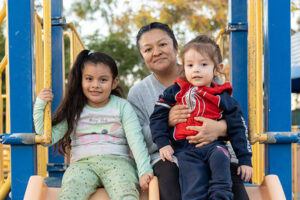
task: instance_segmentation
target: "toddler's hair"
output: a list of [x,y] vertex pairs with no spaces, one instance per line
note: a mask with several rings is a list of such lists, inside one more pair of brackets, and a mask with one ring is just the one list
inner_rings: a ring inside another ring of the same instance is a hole
[[[118,75],[118,71],[116,63],[113,58],[106,54],[101,52],[97,52],[93,53],[88,50],[82,50],[78,55],[73,65],[68,77],[68,83],[66,92],[64,97],[62,101],[59,105],[54,114],[52,122],[52,125],[55,125],[65,120],[67,121],[68,127],[67,131],[63,138],[59,141],[54,149],[58,149],[58,152],[62,154],[68,154],[70,150],[71,146],[71,140],[70,135],[74,130],[79,119],[82,111],[87,102],[87,99],[83,92],[82,85],[82,72],[84,68],[86,63],[92,63],[96,64],[101,63],[109,67],[111,71],[114,80]],[[121,88],[118,85],[117,88],[111,91],[111,94],[121,97],[123,97],[123,93]]]
[[222,57],[220,49],[218,45],[215,41],[208,36],[206,35],[199,35],[190,41],[181,49],[180,54],[179,56],[183,63],[184,61],[184,55],[187,51],[191,49],[195,49],[197,51],[202,54],[206,54],[214,63],[214,67],[215,67],[222,62]]
[[182,70],[181,76],[184,77],[184,56],[187,51],[191,49],[193,49],[200,53],[200,54],[208,56],[213,62],[214,64],[214,69],[218,70],[217,66],[222,62],[222,57],[220,49],[218,44],[212,39],[209,36],[205,35],[199,35],[184,45],[180,52],[179,57],[182,63],[183,69]]

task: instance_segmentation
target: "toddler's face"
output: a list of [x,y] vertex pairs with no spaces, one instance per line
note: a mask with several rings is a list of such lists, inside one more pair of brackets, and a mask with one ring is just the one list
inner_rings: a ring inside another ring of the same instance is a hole
[[184,65],[185,75],[188,82],[195,86],[203,86],[210,87],[212,81],[216,72],[215,73],[214,65],[213,61],[206,55],[205,54],[201,54],[193,48],[185,52],[183,59],[184,59]]

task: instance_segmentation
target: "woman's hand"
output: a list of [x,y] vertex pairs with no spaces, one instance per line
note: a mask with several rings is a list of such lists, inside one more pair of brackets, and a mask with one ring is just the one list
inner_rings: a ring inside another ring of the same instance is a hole
[[168,123],[170,127],[172,127],[179,123],[186,122],[188,117],[190,117],[191,110],[189,109],[187,105],[174,105],[176,106],[172,107],[169,113],[169,118]]
[[174,151],[172,147],[170,146],[172,145],[168,145],[166,146],[165,146],[160,149],[159,148],[160,155],[162,160],[165,161],[165,159],[169,160],[170,162],[174,162],[172,156],[174,153]]
[[242,180],[246,181],[247,182],[252,178],[253,174],[253,168],[249,166],[245,165],[242,165],[238,167],[237,171],[237,175],[240,175]]
[[43,88],[40,92],[38,96],[39,98],[46,102],[48,102],[52,101],[54,96],[52,92],[52,89],[50,88]]
[[218,139],[218,137],[223,136],[225,137],[227,133],[226,134],[227,129],[227,125],[225,120],[218,121],[207,118],[201,117],[195,117],[195,120],[199,121],[203,123],[202,126],[188,126],[187,129],[189,130],[193,130],[198,132],[198,134],[194,136],[189,136],[185,139],[189,140],[189,143],[192,143],[197,144],[196,147],[200,147],[201,146],[206,145]]
[[144,174],[141,176],[139,181],[141,189],[143,190],[141,191],[145,191],[148,190],[150,181],[152,180],[153,176],[153,174],[151,173],[148,173]]

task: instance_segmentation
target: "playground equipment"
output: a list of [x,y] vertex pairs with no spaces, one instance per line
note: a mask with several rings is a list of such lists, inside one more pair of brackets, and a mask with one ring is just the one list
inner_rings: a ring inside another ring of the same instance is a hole
[[[241,104],[249,124],[250,139],[254,144],[253,148],[254,154],[253,159],[255,174],[253,181],[257,186],[246,187],[251,199],[292,199],[291,152],[291,143],[299,141],[297,134],[291,133],[290,104],[290,78],[290,1],[270,0],[265,0],[264,15],[264,27],[262,25],[262,0],[231,0],[229,5],[230,17],[228,28],[224,33],[228,33],[230,38],[230,46],[232,77],[232,83],[234,90],[234,96]],[[8,82],[6,100],[9,104],[5,107],[10,109],[10,116],[6,118],[10,124],[6,126],[6,132],[12,135],[0,136],[3,143],[10,144],[10,160],[12,176],[11,181],[11,195],[12,199],[33,199],[36,195],[31,192],[31,188],[40,188],[37,195],[53,194],[57,196],[58,188],[45,185],[44,178],[47,176],[57,178],[61,177],[66,167],[63,157],[55,155],[49,149],[47,158],[47,150],[36,143],[48,143],[51,131],[51,126],[46,126],[44,137],[35,137],[32,124],[32,106],[35,94],[44,86],[52,87],[55,95],[52,105],[52,110],[56,108],[63,94],[64,77],[63,58],[63,30],[66,26],[62,13],[62,0],[44,0],[43,35],[44,39],[42,41],[42,32],[41,19],[34,13],[33,0],[24,1],[8,0],[4,9],[8,19],[8,54],[6,58],[10,68],[5,68]],[[78,34],[71,24],[67,26],[72,30],[70,38],[73,58],[85,46],[78,39]],[[264,41],[264,95],[263,97],[262,66],[262,45]],[[0,195],[5,193],[1,190],[10,183],[9,175],[4,184],[0,184]],[[158,192],[149,192],[149,198],[158,199]],[[151,188],[157,188],[156,179],[154,179]],[[1,70],[6,64],[4,59],[0,65]],[[50,108],[46,118],[50,120],[51,112]],[[44,85],[34,84],[46,81]],[[1,11],[0,16],[1,20],[4,12]],[[50,68],[44,72],[44,66]],[[16,133],[23,133],[20,138]],[[263,98],[265,98],[263,114]],[[24,140],[24,135],[30,142]],[[48,77],[52,73],[52,79]],[[40,80],[44,76],[48,78]],[[262,32],[264,28],[264,38]],[[37,174],[41,176],[31,176]]]
[[[284,193],[281,186],[280,182],[277,176],[273,175],[267,175],[261,185],[256,187],[246,187],[250,200],[281,200],[285,199]],[[31,176],[25,193],[24,200],[53,200],[57,199],[60,188],[51,188],[47,187],[43,177],[39,176]],[[156,177],[150,184],[150,188],[148,192],[141,193],[140,200],[159,200],[158,185],[158,181]],[[102,188],[96,191],[88,200],[94,200],[98,199],[105,200],[110,200],[105,190]]]
[[[29,181],[28,184],[24,198],[24,200],[56,200],[58,197],[58,195],[60,188],[53,188],[47,187],[43,177],[39,176],[31,176]],[[154,177],[149,186],[149,191],[145,192],[141,192],[140,196],[140,200],[159,200],[158,184],[158,180],[157,177]],[[93,193],[89,199],[90,200],[109,200],[108,194],[106,192],[103,188],[99,188],[94,194]]]

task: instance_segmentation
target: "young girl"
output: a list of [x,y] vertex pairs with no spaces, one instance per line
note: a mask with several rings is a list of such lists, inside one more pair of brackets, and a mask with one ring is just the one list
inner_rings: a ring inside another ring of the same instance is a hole
[[[130,149],[132,152],[137,166],[140,186],[143,191],[147,189],[153,173],[150,163],[150,159],[137,117],[131,106],[126,100],[121,98],[120,88],[118,86],[118,71],[115,61],[109,56],[101,52],[92,53],[87,50],[83,50],[78,56],[69,75],[68,84],[68,88],[63,100],[55,112],[52,123],[52,144],[58,142],[59,152],[65,154],[71,151],[72,159],[72,163],[67,169],[63,177],[61,191],[59,195],[59,199],[88,199],[90,195],[96,191],[98,187],[104,187],[112,200],[129,199],[139,199],[138,182],[134,161],[130,157]],[[37,134],[43,134],[43,114],[46,103],[53,99],[53,95],[50,89],[45,88],[39,94],[34,107],[34,122]]]
[[[162,159],[172,161],[172,156],[175,152],[179,165],[179,175],[182,199],[233,199],[233,195],[231,189],[232,182],[230,176],[230,157],[224,141],[220,139],[217,141],[198,148],[193,144],[189,143],[186,137],[197,134],[198,132],[186,129],[187,126],[201,126],[202,124],[193,118],[200,116],[216,120],[225,119],[228,126],[228,136],[239,160],[239,165],[238,172],[245,181],[249,181],[253,174],[251,164],[251,147],[249,142],[246,124],[241,111],[240,104],[231,97],[232,88],[228,82],[222,85],[213,84],[213,80],[223,68],[220,50],[217,44],[206,35],[202,35],[197,37],[184,46],[180,54],[184,70],[184,74],[182,78],[177,79],[173,85],[166,89],[159,99],[155,106],[154,111],[150,118],[150,124],[153,140],[157,144]],[[168,126],[168,117],[170,108],[177,103],[187,105],[192,112],[186,122],[177,124],[174,129],[170,130]],[[174,146],[174,151],[171,145],[171,141]]]

